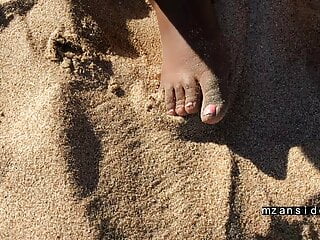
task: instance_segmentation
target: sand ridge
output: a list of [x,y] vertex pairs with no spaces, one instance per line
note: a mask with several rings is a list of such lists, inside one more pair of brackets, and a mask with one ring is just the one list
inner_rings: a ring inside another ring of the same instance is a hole
[[319,225],[317,218],[295,217],[267,217],[260,214],[261,207],[267,205],[310,205],[319,203],[319,119],[320,115],[319,82],[320,23],[319,6],[316,0],[305,3],[286,0],[258,1],[241,1],[245,11],[237,12],[237,4],[232,1],[217,2],[216,6],[221,24],[234,55],[238,56],[234,75],[241,83],[235,103],[224,121],[217,126],[204,126],[196,116],[185,119],[165,116],[159,84],[161,57],[159,35],[154,14],[148,3],[142,0],[126,1],[74,1],[66,0],[44,1],[11,0],[0,2],[0,216],[0,239],[319,239]]

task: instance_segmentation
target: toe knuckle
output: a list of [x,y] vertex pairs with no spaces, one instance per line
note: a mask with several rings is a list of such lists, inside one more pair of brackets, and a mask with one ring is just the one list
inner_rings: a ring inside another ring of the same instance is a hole
[[168,97],[166,100],[166,104],[169,105],[175,104],[175,101],[173,99],[169,98],[169,100]]
[[184,99],[177,99],[176,101],[176,105],[179,106],[184,105],[184,101],[185,103]]
[[169,109],[171,109],[175,107],[175,102],[171,101],[172,100],[167,100],[166,103],[166,107]]
[[184,86],[185,89],[188,90],[192,89],[193,87],[190,83],[186,83]]

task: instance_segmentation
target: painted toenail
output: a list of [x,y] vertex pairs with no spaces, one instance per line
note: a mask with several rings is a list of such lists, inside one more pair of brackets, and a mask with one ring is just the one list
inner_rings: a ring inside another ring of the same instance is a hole
[[187,109],[188,108],[195,107],[196,103],[194,102],[190,102],[186,104]]
[[203,113],[204,116],[208,116],[208,115],[212,116],[216,116],[216,106],[211,104],[209,105],[205,108],[205,109]]
[[175,110],[173,109],[169,109],[171,110],[167,111],[167,114],[170,115],[175,115]]

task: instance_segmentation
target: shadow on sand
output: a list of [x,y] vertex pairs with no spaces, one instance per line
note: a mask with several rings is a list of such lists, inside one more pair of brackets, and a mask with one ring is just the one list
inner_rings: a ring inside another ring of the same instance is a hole
[[[300,147],[307,158],[320,171],[320,34],[320,18],[319,14],[320,6],[316,1],[307,2],[287,0],[271,1],[250,1],[247,6],[247,28],[244,32],[246,36],[246,45],[243,50],[245,58],[234,64],[243,66],[242,74],[236,74],[234,82],[240,82],[235,100],[228,114],[222,122],[215,126],[203,125],[198,117],[190,117],[185,124],[179,128],[180,137],[186,141],[201,142],[212,142],[228,146],[231,151],[240,156],[251,161],[256,167],[270,177],[279,180],[285,180],[287,176],[288,154],[292,147]],[[312,221],[306,218],[301,222],[290,223],[281,218],[273,217],[267,237],[256,236],[256,239],[302,239],[302,232],[305,225],[309,226],[309,232],[311,239],[317,239],[316,232]],[[235,163],[232,172],[232,180],[230,198],[230,214],[225,233],[232,239],[242,239],[241,218],[238,211],[233,208],[237,179],[239,172]],[[232,21],[219,21],[220,27],[228,35],[238,32],[234,30],[237,26]],[[226,7],[220,6],[220,20],[225,16],[232,15],[227,13]],[[314,204],[312,198],[306,205]]]
[[86,30],[82,32],[86,38],[95,43],[96,46],[99,51],[105,52],[109,50],[113,53],[122,56],[134,58],[138,57],[138,53],[135,49],[130,41],[130,33],[127,26],[127,21],[133,19],[141,19],[147,17],[150,11],[150,8],[144,0],[134,0],[136,1],[128,0],[117,1],[109,0],[83,0],[79,1],[72,1],[78,12],[79,8],[83,12],[85,16],[93,19],[100,31],[101,39],[97,39],[96,36],[92,39],[91,31]]
[[24,15],[30,10],[31,10],[37,1],[35,0],[18,0],[14,1],[10,1],[0,4],[0,31],[4,28],[8,26],[11,21],[13,20],[15,15]]
[[223,121],[216,126],[204,126],[197,117],[191,117],[186,124],[180,128],[180,134],[183,139],[198,142],[214,142],[228,145],[231,150],[237,154],[252,161],[258,168],[268,175],[276,179],[285,179],[287,174],[288,153],[291,147],[299,146],[313,164],[320,170],[320,91],[320,18],[316,11],[308,5],[286,0],[279,3],[274,7],[274,1],[259,3],[255,2],[248,5],[249,23],[247,33],[247,46],[245,50],[246,60],[244,74],[236,77],[241,78],[238,93],[232,109]]

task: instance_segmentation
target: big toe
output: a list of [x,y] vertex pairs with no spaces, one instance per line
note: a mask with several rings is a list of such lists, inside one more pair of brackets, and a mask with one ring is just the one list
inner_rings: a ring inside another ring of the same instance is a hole
[[221,105],[213,104],[207,104],[203,109],[201,113],[201,118],[202,122],[206,123],[207,124],[215,124],[222,120],[223,116],[221,110]]
[[205,85],[205,86],[202,85],[203,100],[202,104],[201,113],[201,121],[207,124],[215,124],[222,120],[225,114],[226,110],[226,104],[221,100],[220,91],[214,87],[209,85]]

